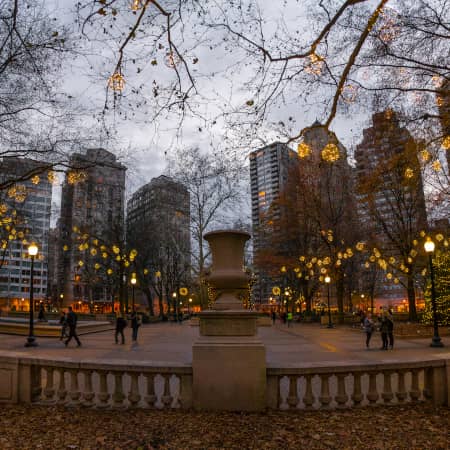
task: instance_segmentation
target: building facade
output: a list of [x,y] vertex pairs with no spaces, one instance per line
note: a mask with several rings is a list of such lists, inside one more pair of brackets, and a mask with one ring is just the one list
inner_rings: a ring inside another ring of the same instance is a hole
[[28,245],[33,242],[38,246],[38,255],[35,260],[34,265],[33,294],[36,302],[45,302],[47,298],[47,265],[52,192],[51,178],[48,171],[44,170],[45,164],[31,159],[14,157],[6,157],[1,161],[0,176],[0,182],[9,184],[0,193],[1,217],[0,279],[0,301],[2,305],[12,310],[27,310],[29,306],[30,282],[30,270],[31,262],[27,252]]
[[84,235],[96,240],[110,248],[113,245],[123,246],[124,242],[124,209],[125,177],[126,167],[122,165],[113,153],[101,149],[89,149],[83,154],[79,153],[73,154],[70,160],[70,169],[66,174],[62,190],[61,205],[61,214],[59,224],[60,248],[58,254],[58,295],[62,300],[62,306],[78,303],[98,304],[112,302],[112,288],[107,276],[94,272],[93,267],[99,256],[83,250],[78,247],[80,235]]
[[[162,175],[153,179],[134,193],[127,203],[126,235],[128,248],[137,250],[137,259],[142,267],[146,267],[152,277],[157,271],[162,278],[161,282],[170,293],[178,291],[184,285],[189,282],[191,265],[190,206],[190,194],[184,185],[165,175]],[[144,299],[140,299],[140,303],[144,303]]]
[[254,270],[256,281],[252,289],[253,301],[257,304],[268,303],[272,294],[272,289],[275,282],[274,276],[269,274],[270,270],[264,269],[260,262],[260,255],[269,247],[273,245],[274,235],[283,235],[283,229],[272,229],[271,224],[279,221],[283,212],[282,208],[278,201],[280,195],[284,190],[288,182],[291,170],[295,168],[298,161],[297,153],[285,144],[277,142],[250,153],[249,157],[250,163],[250,172],[251,194]]
[[[390,110],[372,115],[372,126],[363,131],[363,141],[357,146],[355,154],[358,183],[358,211],[366,240],[371,246],[379,249],[385,257],[399,258],[400,253],[408,252],[412,242],[427,225],[427,219],[421,171],[417,155],[420,145],[413,138],[407,129],[401,126],[395,112]],[[378,291],[379,301],[386,304],[395,303],[405,298],[405,290],[400,284],[382,280]]]

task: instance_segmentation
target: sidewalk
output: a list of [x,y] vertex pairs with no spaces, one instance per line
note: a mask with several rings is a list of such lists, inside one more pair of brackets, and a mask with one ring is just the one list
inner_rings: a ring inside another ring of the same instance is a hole
[[[365,363],[427,360],[434,359],[450,359],[450,337],[443,337],[444,348],[430,348],[431,338],[407,339],[396,339],[394,350],[385,351],[379,350],[381,341],[379,332],[373,335],[370,350],[366,350],[364,333],[350,330],[346,327],[326,328],[316,324],[292,324],[289,328],[285,325],[277,323],[274,327],[260,327],[258,333],[260,338],[266,346],[267,365],[281,367],[355,363],[359,361]],[[125,328],[126,345],[114,344],[114,331],[102,332],[81,336],[82,346],[78,349],[72,341],[67,349],[58,338],[37,338],[38,348],[24,348],[25,336],[0,335],[0,356],[14,353],[15,356],[36,356],[46,358],[68,358],[72,360],[112,360],[116,362],[149,361],[166,365],[190,365],[192,361],[192,345],[199,337],[199,327],[191,327],[188,321],[181,323],[161,323],[144,325],[139,329],[138,345],[131,345],[131,328]]]

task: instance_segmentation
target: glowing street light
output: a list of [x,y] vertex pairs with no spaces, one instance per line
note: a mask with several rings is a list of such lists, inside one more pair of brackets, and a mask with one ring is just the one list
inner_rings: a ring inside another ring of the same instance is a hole
[[431,285],[432,308],[433,316],[434,333],[430,347],[442,347],[444,346],[439,335],[437,314],[436,301],[435,285],[434,274],[434,270],[432,258],[432,253],[433,255],[435,248],[435,244],[429,237],[424,245],[425,250],[428,255],[430,271]]
[[327,294],[328,314],[328,323],[327,328],[333,328],[333,325],[331,319],[330,300],[330,284],[331,280],[330,276],[327,275],[324,280],[327,285]]
[[135,309],[135,286],[137,282],[137,281],[135,273],[133,273],[130,281],[132,286],[132,311],[136,310]]
[[25,347],[33,347],[37,346],[37,342],[35,341],[34,332],[34,303],[33,292],[34,288],[33,285],[34,277],[33,279],[34,271],[34,260],[38,252],[38,248],[36,244],[33,243],[28,246],[28,253],[31,259],[30,289],[30,293],[29,297],[30,301],[29,322],[29,333]]

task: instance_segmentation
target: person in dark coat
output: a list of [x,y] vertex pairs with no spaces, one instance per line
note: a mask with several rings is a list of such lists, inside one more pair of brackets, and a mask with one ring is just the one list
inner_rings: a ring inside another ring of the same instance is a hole
[[132,336],[132,341],[135,342],[137,341],[138,330],[140,326],[140,321],[139,317],[136,312],[137,311],[133,311],[131,314],[131,318]]
[[127,323],[125,319],[120,312],[118,315],[116,321],[115,339],[115,343],[118,344],[118,339],[119,333],[121,336],[121,344],[125,344],[124,329],[127,325]]
[[67,320],[66,313],[63,311],[62,311],[59,322],[61,326],[61,331],[60,340],[62,340],[64,338],[68,337],[67,332]]
[[394,334],[393,336],[394,323],[393,314],[391,310],[388,310],[386,315],[388,327],[388,331],[389,347],[391,349],[393,349],[394,343]]
[[369,312],[364,318],[363,329],[366,334],[366,348],[369,350],[371,337],[374,330],[374,324],[372,320],[371,315]]
[[272,319],[273,326],[275,323],[276,319],[276,315],[275,311],[272,311],[271,315]]
[[387,312],[385,311],[384,310],[379,318],[380,324],[380,328],[382,341],[382,345],[381,350],[388,350],[388,336],[389,328],[387,316]]
[[46,321],[45,316],[44,305],[41,303],[40,303],[38,315],[38,320],[41,321]]
[[71,306],[68,307],[68,312],[66,322],[67,320],[67,325],[69,328],[69,336],[65,343],[66,348],[72,337],[76,340],[78,348],[80,345],[81,347],[81,343],[76,333],[77,320],[77,316],[75,312],[73,312],[73,310]]

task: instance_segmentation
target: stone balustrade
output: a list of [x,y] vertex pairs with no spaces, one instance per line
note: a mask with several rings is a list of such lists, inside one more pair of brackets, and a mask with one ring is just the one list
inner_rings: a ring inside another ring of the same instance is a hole
[[272,409],[293,410],[327,409],[346,408],[379,404],[399,404],[407,402],[432,401],[436,405],[448,404],[449,398],[448,378],[450,374],[449,362],[444,360],[420,361],[419,362],[329,366],[325,367],[285,368],[267,368],[267,406]]
[[[174,408],[191,409],[195,403],[195,387],[192,367],[184,365],[166,367],[148,363],[131,364],[127,361],[92,361],[76,362],[69,359],[56,360],[7,356],[0,356],[0,403],[17,403],[60,404],[68,407],[123,408],[150,408],[163,409]],[[280,368],[268,367],[266,372],[265,395],[265,406],[270,409],[295,410],[347,408],[383,404],[397,404],[429,401],[436,405],[450,405],[450,361],[442,360],[394,363],[297,367]]]
[[46,404],[60,404],[70,407],[79,406],[101,408],[154,408],[158,409],[169,408],[178,408],[189,409],[192,405],[192,368],[188,366],[160,367],[149,364],[111,363],[104,361],[100,362],[75,362],[64,360],[28,359],[0,358],[0,378],[7,382],[0,391],[0,401],[23,402]]

